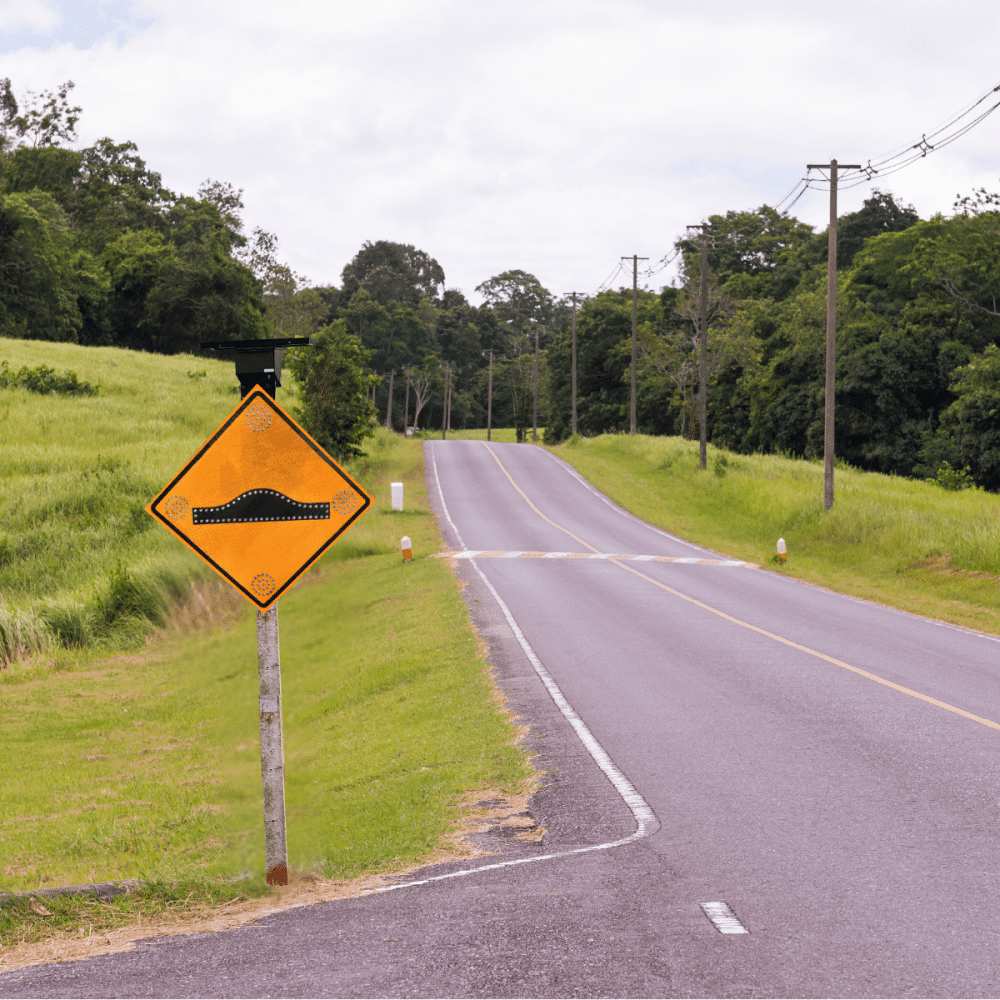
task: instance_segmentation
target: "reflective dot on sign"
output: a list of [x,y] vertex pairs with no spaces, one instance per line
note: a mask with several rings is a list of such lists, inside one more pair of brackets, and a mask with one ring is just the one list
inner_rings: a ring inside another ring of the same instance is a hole
[[180,520],[187,516],[191,509],[190,504],[187,499],[181,496],[175,495],[170,498],[164,506],[165,512],[169,518],[176,520]]
[[268,409],[260,405],[255,405],[246,412],[245,417],[248,427],[255,432],[260,432],[266,430],[270,425],[272,421],[272,414]]
[[354,491],[344,490],[339,492],[332,498],[331,505],[335,511],[341,514],[347,514],[353,511],[358,505],[358,499]]

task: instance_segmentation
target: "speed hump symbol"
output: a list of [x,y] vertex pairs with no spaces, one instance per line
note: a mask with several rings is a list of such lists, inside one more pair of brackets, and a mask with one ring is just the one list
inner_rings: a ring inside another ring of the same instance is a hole
[[264,611],[370,507],[372,499],[265,391],[256,389],[249,393],[201,448],[145,509],[248,599],[257,609]]

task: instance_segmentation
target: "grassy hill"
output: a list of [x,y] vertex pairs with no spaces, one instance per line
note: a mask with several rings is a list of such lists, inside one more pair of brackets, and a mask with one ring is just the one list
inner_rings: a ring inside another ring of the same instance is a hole
[[0,657],[101,643],[117,646],[133,644],[150,622],[161,622],[170,602],[180,598],[191,580],[205,573],[196,559],[156,527],[142,508],[238,400],[231,364],[185,356],[165,357],[107,348],[89,348],[45,342],[0,339],[0,361],[9,360],[11,369],[41,365],[76,372],[81,380],[101,386],[98,396],[41,395],[23,388],[0,389],[0,635]]

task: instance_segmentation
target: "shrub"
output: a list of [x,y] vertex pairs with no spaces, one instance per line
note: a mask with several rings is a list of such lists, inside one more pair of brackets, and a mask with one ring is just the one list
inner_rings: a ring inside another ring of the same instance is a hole
[[64,395],[92,396],[99,394],[100,386],[80,381],[76,373],[68,370],[59,375],[55,369],[45,365],[40,365],[31,369],[24,365],[16,372],[10,370],[8,360],[3,360],[0,364],[0,388],[15,388],[19,387],[41,394],[58,393]]
[[938,485],[947,490],[957,491],[966,489],[975,488],[975,481],[970,472],[970,466],[966,465],[963,469],[953,469],[949,462],[945,461],[940,466],[935,477],[927,479],[926,482]]

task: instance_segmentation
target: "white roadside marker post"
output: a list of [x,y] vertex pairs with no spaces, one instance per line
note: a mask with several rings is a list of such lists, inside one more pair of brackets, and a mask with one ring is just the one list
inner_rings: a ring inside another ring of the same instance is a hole
[[391,506],[392,510],[397,510],[402,511],[404,507],[404,484],[401,482],[393,482],[391,485]]
[[777,556],[779,563],[785,563],[787,558],[786,549],[786,544],[784,538],[779,538],[777,542]]
[[265,840],[265,860],[266,880],[268,885],[288,885],[286,824],[285,813],[283,737],[282,728],[278,607],[276,603],[264,613],[257,611],[257,629],[259,688],[259,721]]
[[401,549],[404,562],[412,560],[412,544],[409,536],[404,536],[401,540]]

